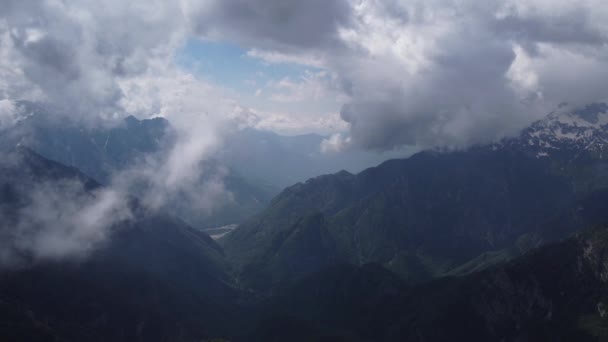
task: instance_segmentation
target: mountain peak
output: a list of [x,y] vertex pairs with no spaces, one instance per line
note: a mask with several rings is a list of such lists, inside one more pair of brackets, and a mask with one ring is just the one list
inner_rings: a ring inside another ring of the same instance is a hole
[[608,147],[608,103],[594,103],[581,108],[573,108],[567,104],[563,104],[545,118],[534,123],[522,132],[520,136],[508,141],[508,145],[520,147],[535,153],[537,158],[543,158],[566,152],[576,152],[575,156],[587,152],[599,159],[604,159],[604,152]]

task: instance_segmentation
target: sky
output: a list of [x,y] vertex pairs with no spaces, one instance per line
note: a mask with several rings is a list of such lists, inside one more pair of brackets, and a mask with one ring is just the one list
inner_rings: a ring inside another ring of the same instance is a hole
[[[176,65],[200,79],[223,88],[232,93],[231,96],[242,105],[260,113],[273,117],[272,121],[259,123],[259,128],[271,130],[283,135],[294,135],[312,133],[328,135],[345,130],[347,126],[338,118],[343,96],[337,91],[329,92],[326,84],[332,81],[328,71],[317,66],[287,61],[272,63],[258,56],[255,50],[249,50],[229,41],[220,41],[197,38],[190,38],[176,54]],[[291,122],[300,117],[305,117],[308,121]],[[327,116],[335,122],[326,121]]]
[[9,126],[14,117],[16,100],[44,101],[66,109],[72,117],[109,120],[129,114],[141,117],[163,115],[186,126],[193,117],[203,116],[239,128],[246,126],[287,134],[320,133],[330,136],[324,143],[324,150],[361,149],[384,151],[406,146],[429,147],[464,147],[510,136],[564,102],[577,106],[606,99],[608,8],[602,0],[516,0],[494,1],[456,0],[156,0],[148,1],[0,0],[0,121]]

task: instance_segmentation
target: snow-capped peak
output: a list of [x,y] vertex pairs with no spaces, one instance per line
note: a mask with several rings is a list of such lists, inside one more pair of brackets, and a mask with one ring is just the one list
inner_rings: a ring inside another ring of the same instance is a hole
[[579,154],[586,151],[603,159],[603,151],[608,149],[608,103],[595,103],[580,109],[574,109],[567,105],[562,105],[542,120],[536,122],[522,132],[518,139],[513,139],[511,143],[535,152],[538,158],[549,157],[557,153],[568,152],[575,152]]

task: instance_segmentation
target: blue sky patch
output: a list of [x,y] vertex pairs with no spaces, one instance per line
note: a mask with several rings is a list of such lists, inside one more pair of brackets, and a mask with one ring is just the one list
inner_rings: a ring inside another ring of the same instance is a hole
[[190,39],[177,55],[177,62],[181,67],[197,76],[224,87],[242,93],[249,93],[262,86],[267,82],[272,80],[276,81],[287,77],[293,80],[300,78],[307,71],[314,71],[319,70],[313,67],[287,63],[271,64],[260,59],[248,56],[246,50],[235,44],[224,42],[195,39]]

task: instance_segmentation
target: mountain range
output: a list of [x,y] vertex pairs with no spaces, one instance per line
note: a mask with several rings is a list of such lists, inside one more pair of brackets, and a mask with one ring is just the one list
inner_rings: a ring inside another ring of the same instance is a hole
[[348,150],[340,152],[322,152],[321,145],[327,137],[317,134],[311,134],[291,136],[284,136],[271,132],[248,128],[239,132],[230,138],[221,153],[219,158],[235,170],[240,170],[250,178],[262,184],[267,184],[273,187],[281,189],[319,175],[332,173],[342,170],[347,170],[351,172],[359,172],[367,168],[378,164],[392,157],[406,157],[415,152],[415,148],[398,150],[382,153],[369,152],[358,150]]
[[[134,194],[127,194],[124,206],[129,215],[112,221],[105,238],[87,247],[79,257],[42,257],[31,245],[9,243],[22,240],[19,221],[39,187],[63,190],[65,183],[80,185],[72,189],[74,198],[95,199],[105,187],[103,177],[149,148],[164,142],[155,132],[164,130],[167,121],[127,119],[124,125],[99,134],[71,126],[57,134],[45,123],[38,132],[49,137],[36,151],[35,144],[3,138],[5,159],[0,163],[0,206],[3,246],[10,245],[11,257],[0,255],[5,267],[0,270],[0,339],[5,340],[72,341],[228,341],[600,341],[608,339],[608,253],[608,180],[605,137],[608,127],[608,105],[594,104],[578,110],[565,105],[523,131],[519,136],[462,150],[427,150],[405,159],[390,160],[355,174],[347,171],[320,176],[287,187],[238,227],[215,241],[180,217],[174,208],[147,209]],[[27,234],[36,234],[47,227],[33,225]],[[117,152],[92,154],[93,147]]]
[[[479,269],[480,260],[487,264],[517,255],[545,242],[566,237],[579,227],[570,227],[556,231],[546,228],[564,212],[580,209],[581,204],[606,188],[608,163],[601,152],[608,147],[600,137],[605,134],[605,126],[588,121],[605,115],[605,106],[593,105],[580,112],[554,113],[523,131],[519,137],[506,139],[498,143],[472,147],[463,151],[423,151],[407,159],[391,160],[355,175],[344,171],[331,175],[322,176],[288,187],[272,201],[266,209],[223,238],[221,242],[243,283],[257,290],[269,290],[281,282],[295,279],[338,263],[361,265],[372,262],[379,263],[410,281],[418,282],[470,268]],[[542,137],[529,143],[533,136]],[[579,133],[561,134],[566,131]]]
[[[253,129],[243,129],[230,136],[222,150],[205,162],[204,169],[209,175],[201,175],[200,183],[210,176],[219,175],[229,195],[217,200],[216,205],[209,210],[194,209],[176,200],[168,210],[197,228],[208,228],[240,223],[263,208],[283,187],[319,174],[338,171],[342,168],[361,170],[384,160],[388,156],[357,151],[327,154],[321,153],[320,145],[325,136],[313,134],[297,136],[285,136]],[[21,114],[16,126],[0,138],[0,146],[7,148],[17,145],[29,148],[42,156],[66,165],[75,167],[102,184],[109,184],[116,173],[129,169],[145,158],[165,151],[174,144],[176,132],[170,122],[163,118],[139,120],[131,115],[117,124],[98,124],[60,119],[61,115],[45,104],[23,101],[18,104]]]

